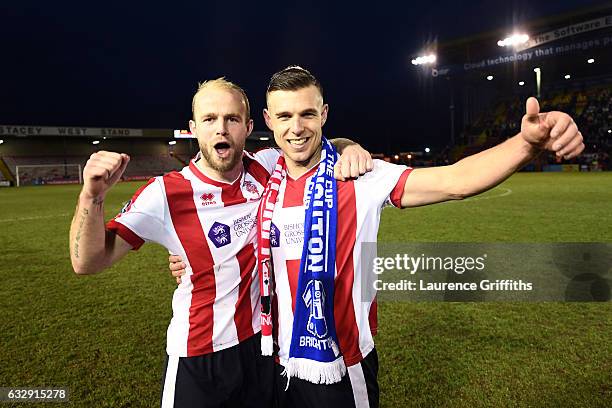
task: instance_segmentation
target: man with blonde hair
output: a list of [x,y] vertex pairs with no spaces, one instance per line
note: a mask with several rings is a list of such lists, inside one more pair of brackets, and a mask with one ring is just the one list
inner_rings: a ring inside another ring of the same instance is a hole
[[[253,154],[244,151],[245,141],[253,129],[248,99],[242,88],[222,78],[202,83],[193,98],[193,117],[189,122],[191,132],[197,137],[200,153],[181,171],[153,178],[136,192],[130,201],[114,219],[105,224],[103,204],[106,194],[121,177],[130,159],[128,154],[102,151],[93,154],[84,168],[84,183],[70,230],[70,252],[73,268],[77,274],[94,274],[112,265],[133,249],[138,249],[146,242],[158,243],[185,260],[187,273],[175,291],[172,302],[173,316],[167,331],[167,358],[161,404],[162,408],[177,407],[267,407],[272,389],[272,361],[260,356],[260,301],[256,254],[256,214],[261,195],[280,153],[272,148]],[[345,176],[353,175],[350,170],[369,160],[360,147],[351,147],[345,169]],[[348,142],[340,141],[345,147]]]

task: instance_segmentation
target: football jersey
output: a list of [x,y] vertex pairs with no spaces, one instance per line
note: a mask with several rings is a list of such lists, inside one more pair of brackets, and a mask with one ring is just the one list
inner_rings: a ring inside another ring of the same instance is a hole
[[254,154],[245,152],[243,156],[244,170],[238,179],[231,183],[216,181],[206,176],[195,164],[197,157],[180,171],[153,178],[144,186],[138,190],[120,214],[107,223],[107,229],[116,233],[137,250],[145,242],[155,242],[167,248],[170,253],[180,255],[186,265],[186,272],[174,293],[172,301],[173,316],[167,331],[167,355],[184,357],[202,355],[232,347],[260,331],[260,302],[256,255],[256,218],[260,199],[279,154],[276,150],[266,149]]
[[[373,336],[377,330],[376,298],[362,299],[361,288],[361,242],[376,242],[382,208],[390,204],[399,208],[406,178],[412,169],[374,159],[374,170],[354,180],[337,183],[338,209],[337,220],[336,259],[334,294],[334,314],[338,341],[346,365],[351,366],[361,361],[374,347]],[[305,302],[306,307],[317,306],[308,297],[296,293],[303,245],[305,208],[303,203],[307,184],[317,170],[318,165],[296,180],[288,176],[282,181],[274,211],[270,233],[270,241],[275,283],[275,341],[279,348],[278,356],[281,364],[286,365],[288,360],[293,326],[293,316],[296,302]]]

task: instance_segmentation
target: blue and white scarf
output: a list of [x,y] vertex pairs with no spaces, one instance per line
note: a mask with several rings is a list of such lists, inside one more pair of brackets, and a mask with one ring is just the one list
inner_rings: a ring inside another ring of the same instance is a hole
[[[340,382],[347,370],[340,352],[334,316],[334,286],[337,219],[337,189],[334,177],[334,168],[337,158],[335,147],[323,136],[321,162],[317,171],[310,181],[305,196],[305,208],[304,239],[296,297],[292,335],[286,372],[288,379],[295,377],[317,384],[330,384]],[[260,267],[269,266],[269,230],[265,227],[270,224],[280,182],[285,175],[286,164],[281,156],[260,204],[259,221]],[[269,356],[272,350],[271,339],[270,298],[271,289],[265,288],[274,280],[261,269],[260,276],[262,292],[262,353]]]
[[288,377],[297,377],[315,383],[329,384],[339,382],[347,370],[340,352],[334,316],[334,288],[337,229],[337,188],[334,176],[334,167],[337,157],[335,148],[327,139],[323,138],[322,160],[317,171],[310,181],[305,197],[304,241],[297,287],[292,336],[289,354],[289,361],[286,368]]

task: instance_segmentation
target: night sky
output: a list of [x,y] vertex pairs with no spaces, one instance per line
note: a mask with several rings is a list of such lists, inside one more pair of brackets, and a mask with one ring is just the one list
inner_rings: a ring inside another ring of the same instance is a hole
[[378,1],[370,2],[286,2],[228,1],[216,3],[206,1],[174,2],[64,2],[2,1],[0,31],[0,124],[151,128],[186,128],[191,112],[191,97],[199,81],[224,76],[244,87],[250,97],[256,130],[266,130],[261,114],[266,86],[272,73],[290,64],[299,64],[312,71],[323,82],[326,102],[330,103],[330,116],[324,132],[331,137],[349,137],[359,141],[373,151],[384,151],[396,143],[406,148],[443,145],[448,132],[447,102],[430,97],[424,98],[410,60],[425,41],[436,38],[445,41],[551,15],[563,13],[602,2],[579,0],[547,2],[523,1],[426,1],[419,3]]

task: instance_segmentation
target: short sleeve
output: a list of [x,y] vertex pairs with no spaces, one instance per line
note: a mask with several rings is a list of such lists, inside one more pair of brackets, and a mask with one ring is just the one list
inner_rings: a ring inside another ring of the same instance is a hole
[[131,245],[135,250],[139,249],[145,242],[155,242],[160,243],[159,240],[163,236],[164,230],[164,217],[166,201],[161,185],[157,178],[152,178],[134,194],[118,215],[106,224],[106,229],[118,235]]
[[278,149],[271,148],[267,148],[259,151],[253,154],[254,159],[264,166],[267,171],[271,174],[273,173],[274,169],[279,158],[281,154]]
[[413,169],[411,168],[406,168],[402,173],[394,188],[389,196],[387,203],[396,207],[397,208],[402,208],[401,201],[404,192],[406,181]]
[[406,180],[412,169],[405,166],[390,163],[380,160],[374,160],[374,169],[370,172],[360,177],[355,180],[356,185],[364,194],[370,200],[374,201],[377,206],[382,207],[386,205],[393,205],[397,207],[401,207],[401,198]]

